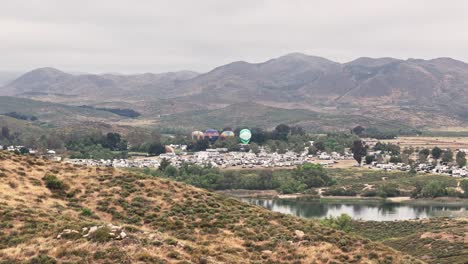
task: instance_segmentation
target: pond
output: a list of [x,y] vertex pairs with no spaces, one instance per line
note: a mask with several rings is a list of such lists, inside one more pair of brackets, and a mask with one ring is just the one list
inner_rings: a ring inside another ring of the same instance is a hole
[[460,205],[456,206],[448,205],[413,205],[394,203],[343,203],[303,201],[293,200],[270,199],[242,198],[242,201],[261,206],[273,211],[297,216],[305,218],[322,218],[332,216],[338,216],[344,213],[350,215],[353,219],[383,221],[404,220],[422,218],[428,218],[442,216],[450,217],[457,216],[468,216],[468,205]]

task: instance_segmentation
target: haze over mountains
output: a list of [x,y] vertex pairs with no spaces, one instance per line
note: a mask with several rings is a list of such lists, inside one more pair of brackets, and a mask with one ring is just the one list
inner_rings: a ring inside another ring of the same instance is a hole
[[150,73],[134,75],[105,74],[99,75],[90,74],[74,75],[51,68],[42,68],[26,73],[0,89],[0,95],[23,97],[32,99],[78,105],[86,104],[134,109],[143,113],[143,118],[151,119],[161,115],[188,113],[192,114],[196,111],[209,111],[228,107],[232,108],[247,103],[246,112],[242,114],[247,120],[253,111],[252,106],[260,108],[267,106],[279,109],[310,111],[311,115],[318,119],[316,113],[339,115],[355,115],[398,122],[416,127],[447,125],[459,125],[468,120],[468,64],[449,58],[440,58],[429,60],[414,59],[402,60],[391,58],[360,58],[347,63],[337,63],[324,58],[297,53],[293,53],[261,63],[251,63],[240,61],[221,66],[203,74],[187,71],[157,74]]

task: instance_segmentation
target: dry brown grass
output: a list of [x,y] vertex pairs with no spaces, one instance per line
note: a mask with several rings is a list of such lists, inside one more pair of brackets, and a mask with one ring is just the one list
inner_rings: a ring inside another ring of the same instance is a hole
[[399,138],[388,140],[382,140],[382,142],[396,144],[403,148],[409,148],[411,147],[420,149],[425,148],[431,149],[437,146],[443,149],[448,148],[453,150],[460,149],[468,149],[468,137],[397,137]]
[[[239,201],[176,182],[107,168],[84,168],[41,160],[0,152],[0,171],[6,174],[0,180],[0,259],[12,262],[24,262],[34,258],[53,258],[60,262],[89,263],[419,263],[418,261],[381,245],[322,226],[315,222],[271,212],[265,209],[245,204]],[[76,229],[108,223],[123,226],[128,235],[126,239],[101,243],[93,242],[85,238],[69,239],[56,239],[57,234],[66,228]],[[48,189],[43,177],[48,174],[55,175],[65,187],[61,189]],[[305,232],[305,238],[298,239],[293,234],[298,229]],[[82,215],[84,208],[92,210],[92,215]],[[7,181],[15,182],[18,187],[12,188]],[[17,171],[24,171],[25,175],[19,175]]]

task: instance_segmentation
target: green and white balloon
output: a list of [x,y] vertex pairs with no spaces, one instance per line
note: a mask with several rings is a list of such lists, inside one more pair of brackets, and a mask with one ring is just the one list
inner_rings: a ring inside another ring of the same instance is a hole
[[248,129],[244,129],[240,131],[239,136],[241,140],[242,143],[244,144],[248,144],[250,140],[252,135],[250,130]]

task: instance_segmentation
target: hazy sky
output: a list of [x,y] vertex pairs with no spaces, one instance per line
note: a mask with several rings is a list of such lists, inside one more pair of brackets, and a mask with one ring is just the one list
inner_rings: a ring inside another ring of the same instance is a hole
[[468,62],[468,0],[322,0],[306,0],[302,1],[286,0],[196,0],[179,1],[133,0],[13,0],[0,3],[0,70],[23,71],[46,66],[56,67],[66,71],[135,73],[140,72],[161,72],[188,69],[202,72],[232,61],[242,60],[258,62],[293,52],[299,52],[325,57],[342,63],[362,56],[375,57],[420,58],[451,57]]

